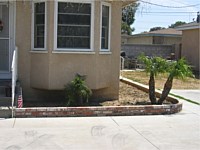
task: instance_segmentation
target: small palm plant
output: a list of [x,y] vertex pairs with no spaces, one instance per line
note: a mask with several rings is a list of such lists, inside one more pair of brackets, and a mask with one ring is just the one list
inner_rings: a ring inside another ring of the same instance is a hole
[[157,104],[156,96],[155,91],[155,76],[159,75],[157,74],[165,73],[167,69],[167,67],[168,65],[166,60],[161,58],[162,57],[155,57],[149,58],[147,57],[143,54],[139,56],[139,60],[143,62],[145,66],[145,71],[150,74],[149,85],[149,98],[151,102],[151,104]]
[[65,85],[65,91],[67,103],[67,106],[72,106],[83,105],[84,102],[87,102],[88,103],[89,98],[92,94],[92,92],[90,88],[86,86],[85,81],[85,76],[80,76],[82,75],[77,74],[75,77],[69,84]]
[[[172,88],[173,83],[173,79],[176,77],[179,78],[184,79],[187,77],[193,77],[192,70],[191,72],[191,67],[189,66],[184,58],[182,58],[177,61],[172,61],[174,62],[167,61],[164,59],[160,57],[156,57],[150,58],[147,57],[142,54],[142,55],[139,56],[139,60],[141,60],[145,65],[145,71],[150,74],[149,85],[149,98],[151,102],[151,104],[157,104],[162,105],[165,99],[166,99]],[[161,96],[158,100],[156,99],[155,88],[155,76],[161,73],[167,73],[169,74],[163,89]]]
[[163,89],[162,94],[159,100],[158,99],[158,104],[163,104],[164,101],[167,97],[170,92],[171,88],[172,89],[173,84],[173,80],[176,76],[176,78],[185,79],[187,77],[194,77],[193,73],[192,72],[191,67],[189,66],[184,58],[179,59],[178,61],[170,62],[169,63],[168,71],[169,75]]

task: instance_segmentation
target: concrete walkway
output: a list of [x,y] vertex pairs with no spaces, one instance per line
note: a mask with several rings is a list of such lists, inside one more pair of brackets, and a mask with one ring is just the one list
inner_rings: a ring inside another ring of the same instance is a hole
[[200,103],[200,90],[171,90],[170,94],[171,93],[172,93],[176,95],[178,95],[187,99],[192,100],[196,102]]
[[184,105],[182,112],[174,115],[146,116],[111,117],[93,117],[85,118],[81,117],[77,118],[34,118],[0,119],[0,149],[3,150],[47,150],[119,150],[200,150],[200,109],[198,105],[193,104],[183,101]]

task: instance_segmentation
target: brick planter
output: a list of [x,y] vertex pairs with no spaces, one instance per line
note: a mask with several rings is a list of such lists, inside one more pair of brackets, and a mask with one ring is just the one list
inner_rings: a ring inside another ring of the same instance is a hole
[[93,107],[48,107],[28,108],[16,108],[15,113],[15,117],[74,117],[93,116],[123,116],[142,115],[160,115],[177,113],[177,112],[181,111],[182,107],[182,103],[176,103],[178,104],[163,105],[159,105],[131,106],[119,106]]
[[[144,105],[124,106],[108,106],[88,107],[44,107],[24,108],[16,108],[15,111],[15,117],[21,118],[24,117],[78,117],[99,116],[123,116],[144,115],[159,115],[172,114],[180,112],[182,109],[182,104],[178,100],[171,96],[170,96],[166,99],[172,103],[173,104],[165,105]],[[124,78],[119,80],[133,86],[137,87],[142,90],[148,92],[148,87],[146,86],[130,80]],[[156,91],[156,95],[158,96],[161,94],[160,91]]]

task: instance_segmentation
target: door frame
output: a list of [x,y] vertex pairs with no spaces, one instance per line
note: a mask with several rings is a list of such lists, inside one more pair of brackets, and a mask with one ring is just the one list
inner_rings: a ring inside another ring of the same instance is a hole
[[12,74],[11,70],[12,60],[13,52],[15,48],[15,36],[16,20],[16,1],[12,1],[4,0],[0,2],[0,5],[9,5],[9,38],[8,36],[9,44],[9,67],[8,71],[0,71],[0,79],[10,79],[12,78]]

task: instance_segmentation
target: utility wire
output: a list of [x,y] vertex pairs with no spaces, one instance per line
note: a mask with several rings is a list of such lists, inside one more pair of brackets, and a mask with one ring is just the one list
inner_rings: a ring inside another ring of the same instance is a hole
[[179,13],[177,14],[184,13],[195,13],[196,14],[198,12],[141,12],[144,13],[148,13],[146,14],[151,13],[160,13],[158,14],[165,13],[174,13],[172,14]]
[[[173,17],[177,16],[181,16],[179,17],[184,16],[189,16],[187,15],[182,15],[178,14],[180,15],[176,14],[178,15],[174,14],[142,14],[145,16],[175,16]],[[138,15],[137,14],[137,16],[138,16]]]
[[138,1],[148,4],[157,6],[161,7],[174,8],[181,8],[194,7],[200,5],[200,3],[192,5],[182,6],[170,6],[162,5],[158,4],[145,1],[141,0]]
[[[188,3],[184,3],[179,1],[174,0],[170,0],[173,2],[185,5],[190,5]],[[197,4],[197,6],[198,6],[198,5]]]

